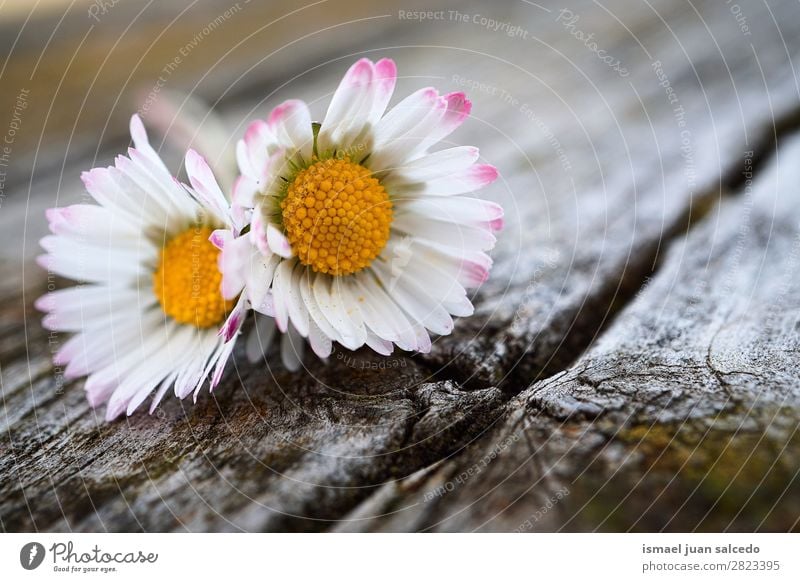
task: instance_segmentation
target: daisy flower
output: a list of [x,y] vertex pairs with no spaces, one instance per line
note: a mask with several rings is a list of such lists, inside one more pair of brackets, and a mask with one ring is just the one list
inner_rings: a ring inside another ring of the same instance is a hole
[[175,180],[150,144],[140,118],[133,116],[129,126],[135,147],[129,149],[128,156],[118,156],[112,167],[92,169],[81,176],[86,188],[97,203],[49,209],[47,216],[51,233],[40,241],[47,254],[39,256],[39,264],[53,273],[82,282],[76,286],[47,293],[35,305],[47,313],[43,322],[46,329],[75,333],[54,356],[55,364],[65,366],[66,378],[87,377],[85,388],[91,406],[107,403],[106,420],[112,420],[124,412],[130,415],[153,391],[151,414],[170,387],[180,399],[193,392],[195,398],[208,377],[212,390],[219,381],[248,309],[245,295],[224,299],[221,294],[221,274],[218,268],[219,251],[208,239],[220,227],[236,231],[242,226],[233,219],[229,205],[203,158],[191,149],[185,157],[191,188]]
[[[494,182],[498,173],[492,165],[478,163],[479,149],[470,146],[442,147],[431,152],[470,115],[471,103],[461,91],[442,95],[433,88],[421,88],[385,112],[395,86],[397,70],[393,61],[360,59],[349,69],[333,96],[322,124],[313,123],[306,103],[290,99],[274,109],[266,121],[252,122],[236,149],[240,174],[232,193],[237,215],[251,223],[245,236],[229,235],[222,250],[223,294],[227,299],[254,290],[253,307],[275,318],[280,330],[295,329],[321,358],[330,354],[333,341],[354,350],[366,344],[380,354],[390,354],[395,344],[403,350],[426,352],[431,348],[430,334],[448,335],[453,329],[453,316],[470,316],[474,310],[466,291],[485,282],[492,262],[486,253],[495,243],[494,232],[501,228],[503,212],[499,205],[465,195]],[[256,260],[260,268],[246,267]]]
[[[235,140],[226,129],[226,123],[204,102],[195,96],[172,90],[164,90],[159,95],[158,99],[148,104],[148,120],[172,145],[176,151],[185,151],[191,148],[196,149],[208,161],[220,189],[224,192],[231,192],[238,172],[235,156]],[[274,341],[278,341],[282,364],[290,371],[297,371],[300,367],[306,344],[295,328],[290,325],[285,333],[278,333],[274,318],[254,310],[254,323],[245,341],[245,354],[250,362],[266,361],[266,354]],[[258,272],[263,270],[263,256],[254,253],[250,259],[238,262],[237,269],[251,268]],[[240,234],[237,228],[218,231],[214,236],[214,243],[220,248],[228,241]],[[248,290],[248,299],[258,305],[263,301],[263,295],[259,295],[260,285],[253,285]],[[240,223],[245,221],[244,210],[237,206],[235,210]],[[267,286],[263,286],[262,292],[266,292]],[[237,290],[231,297],[239,295]],[[226,253],[231,254],[231,246]]]

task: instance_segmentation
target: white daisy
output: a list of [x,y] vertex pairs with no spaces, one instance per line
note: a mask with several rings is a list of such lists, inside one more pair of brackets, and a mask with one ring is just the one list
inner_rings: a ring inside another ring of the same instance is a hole
[[[234,148],[235,140],[226,130],[226,123],[202,101],[195,96],[172,90],[159,93],[159,98],[148,106],[148,119],[165,137],[177,151],[185,151],[190,148],[196,148],[209,163],[219,186],[223,192],[231,192],[237,173],[237,167]],[[269,364],[265,356],[274,341],[280,338],[279,351],[283,365],[290,371],[296,371],[300,368],[305,345],[296,329],[290,325],[285,333],[278,333],[274,318],[255,311],[254,316],[255,323],[247,336],[245,353],[251,364],[261,360]],[[213,241],[220,247],[240,233],[236,229],[216,233]],[[240,206],[234,206],[237,222],[245,222],[244,211]],[[251,266],[257,268],[264,258],[255,254]],[[249,289],[249,297],[254,297],[257,292],[258,284]],[[251,261],[243,261],[237,268],[241,268]],[[264,297],[255,297],[255,301],[261,302]],[[231,253],[232,248],[228,248],[227,254]],[[232,296],[239,296],[237,291]]]
[[440,95],[434,88],[424,88],[410,95],[384,115],[396,83],[396,66],[389,58],[374,63],[362,58],[350,68],[336,91],[322,124],[312,124],[308,107],[301,101],[291,99],[273,110],[267,120],[252,123],[236,149],[240,175],[234,187],[234,202],[243,218],[251,220],[251,229],[243,236],[225,241],[221,262],[225,298],[244,292],[258,311],[274,316],[281,331],[293,326],[322,358],[330,354],[333,340],[352,350],[367,345],[381,354],[390,354],[394,347],[424,352],[431,349],[430,333],[445,335],[453,331],[453,316],[469,316],[474,311],[466,290],[480,285],[487,278],[492,259],[485,253],[495,245],[494,232],[502,227],[502,209],[494,203],[465,196],[496,180],[497,170],[491,165],[478,163],[478,148],[457,145],[429,152],[459,126],[470,113],[471,103],[462,92]]
[[52,234],[40,242],[48,254],[39,257],[39,264],[51,272],[83,283],[77,286],[45,294],[35,305],[47,313],[43,323],[47,329],[75,333],[55,355],[55,364],[64,366],[67,378],[87,376],[85,387],[90,404],[95,407],[107,401],[106,418],[110,421],[124,412],[130,414],[154,391],[151,413],[171,386],[179,398],[198,393],[209,375],[211,389],[217,386],[249,307],[245,296],[224,299],[220,292],[219,252],[208,238],[216,229],[225,228],[237,233],[241,226],[231,215],[230,206],[203,158],[191,149],[185,157],[191,188],[175,180],[150,144],[140,118],[134,115],[129,126],[135,147],[129,149],[128,157],[118,155],[112,167],[92,169],[81,176],[88,192],[97,203],[49,209],[47,216]]

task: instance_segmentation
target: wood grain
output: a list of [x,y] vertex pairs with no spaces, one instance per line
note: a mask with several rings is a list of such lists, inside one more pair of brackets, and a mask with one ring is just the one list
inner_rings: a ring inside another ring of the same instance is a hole
[[[520,26],[526,37],[497,33],[471,21],[410,22],[394,16],[390,34],[359,40],[359,54],[395,57],[401,74],[398,96],[430,83],[445,91],[466,87],[474,103],[473,115],[451,140],[480,146],[483,159],[501,168],[502,180],[486,195],[506,207],[507,226],[494,253],[493,276],[476,295],[476,316],[459,322],[453,335],[437,339],[431,355],[397,353],[388,358],[339,350],[325,363],[306,359],[307,373],[290,375],[273,356],[267,364],[249,365],[239,356],[213,397],[203,393],[197,404],[170,401],[158,412],[108,424],[86,404],[80,382],[63,385],[49,363],[51,344],[30,304],[49,282],[30,262],[43,228],[42,208],[82,197],[77,178],[82,163],[65,162],[63,171],[38,173],[5,201],[0,315],[3,413],[0,417],[0,522],[4,531],[57,530],[144,531],[491,530],[796,530],[800,519],[798,472],[798,258],[797,130],[800,91],[793,64],[800,50],[798,8],[789,2],[747,6],[747,35],[724,3],[690,4],[676,1],[657,4],[575,2],[563,5],[580,18],[570,27],[561,6],[467,4],[459,10]],[[258,71],[247,78],[248,90],[217,105],[233,135],[240,135],[243,122],[289,96],[303,96],[319,118],[353,50],[343,47],[284,86]],[[622,77],[573,33],[584,30],[629,73]]]

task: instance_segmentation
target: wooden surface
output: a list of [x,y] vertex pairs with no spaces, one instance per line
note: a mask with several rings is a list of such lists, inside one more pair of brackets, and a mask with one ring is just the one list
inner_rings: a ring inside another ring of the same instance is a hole
[[[44,228],[42,208],[81,199],[77,175],[87,162],[64,156],[63,169],[33,172],[33,182],[20,181],[0,207],[3,229],[0,317],[3,412],[0,416],[0,523],[4,530],[474,531],[637,530],[786,531],[800,528],[800,276],[800,152],[797,59],[800,48],[800,7],[792,1],[744,5],[739,21],[726,3],[665,1],[655,3],[583,2],[539,6],[524,2],[461,5],[468,22],[455,18],[421,23],[400,19],[395,5],[383,34],[354,39],[304,60],[286,84],[256,70],[245,76],[247,89],[217,104],[235,138],[246,120],[290,96],[305,98],[320,118],[339,76],[356,55],[395,57],[401,75],[398,96],[430,83],[445,91],[468,87],[474,114],[450,140],[476,145],[503,176],[485,195],[504,205],[508,222],[495,251],[492,277],[476,295],[476,316],[459,321],[452,336],[437,339],[430,355],[396,353],[388,358],[339,350],[325,363],[306,358],[307,372],[290,375],[274,357],[270,365],[249,365],[239,356],[213,397],[204,393],[197,403],[170,401],[152,417],[142,413],[109,425],[85,403],[81,381],[62,385],[49,363],[52,346],[30,304],[48,282],[30,261]],[[623,76],[576,37],[576,30],[587,34],[628,73]],[[471,20],[477,14],[522,27],[514,37]],[[97,158],[107,161],[115,150],[102,149]],[[580,18],[570,25],[564,6]]]

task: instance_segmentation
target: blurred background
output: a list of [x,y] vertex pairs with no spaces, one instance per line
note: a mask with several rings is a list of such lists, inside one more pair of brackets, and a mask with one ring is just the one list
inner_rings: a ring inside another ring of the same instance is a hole
[[[800,524],[800,392],[796,353],[800,353],[800,203],[798,199],[800,6],[796,1],[672,0],[502,0],[320,0],[307,2],[239,0],[0,0],[0,362],[4,409],[0,419],[0,520],[1,529],[122,530],[452,530],[792,530]],[[128,119],[139,111],[154,143],[177,173],[186,147],[202,149],[219,172],[233,173],[231,150],[249,122],[289,97],[306,100],[319,121],[344,71],[360,57],[395,59],[400,77],[391,105],[421,86],[467,92],[475,107],[447,145],[475,144],[502,177],[479,195],[504,205],[506,225],[493,252],[493,274],[475,296],[476,313],[434,344],[431,354],[397,354],[389,374],[369,352],[308,364],[311,375],[237,364],[212,397],[204,392],[196,405],[170,401],[157,416],[137,415],[110,426],[100,422],[86,403],[79,381],[56,391],[50,361],[52,344],[31,304],[44,288],[46,273],[32,262],[46,229],[44,209],[86,200],[79,172],[109,163],[129,145]],[[210,132],[223,138],[210,148],[203,141]],[[466,471],[468,482],[452,485]]]
[[[291,94],[300,77],[303,84],[328,72],[345,70],[356,53],[380,41],[401,25],[392,2],[323,0],[309,3],[212,0],[149,2],[130,0],[52,0],[40,1],[10,0],[0,4],[0,52],[3,56],[0,74],[4,89],[0,95],[1,117],[11,120],[20,92],[26,96],[20,129],[14,134],[13,161],[7,168],[3,188],[4,198],[13,197],[17,203],[27,190],[36,195],[40,183],[52,193],[51,177],[61,177],[74,163],[89,167],[99,159],[108,162],[108,150],[120,151],[128,142],[127,124],[131,114],[138,111],[150,125],[158,114],[162,122],[168,106],[189,107],[182,99],[188,93],[219,111],[277,103]],[[403,3],[403,10],[421,9],[426,3],[415,0]],[[232,141],[239,138],[243,127],[237,124],[229,128]],[[4,256],[16,255],[20,249],[4,246]],[[11,209],[6,207],[1,219],[11,221]],[[10,202],[19,212],[24,208]],[[164,104],[170,93],[174,99]]]

